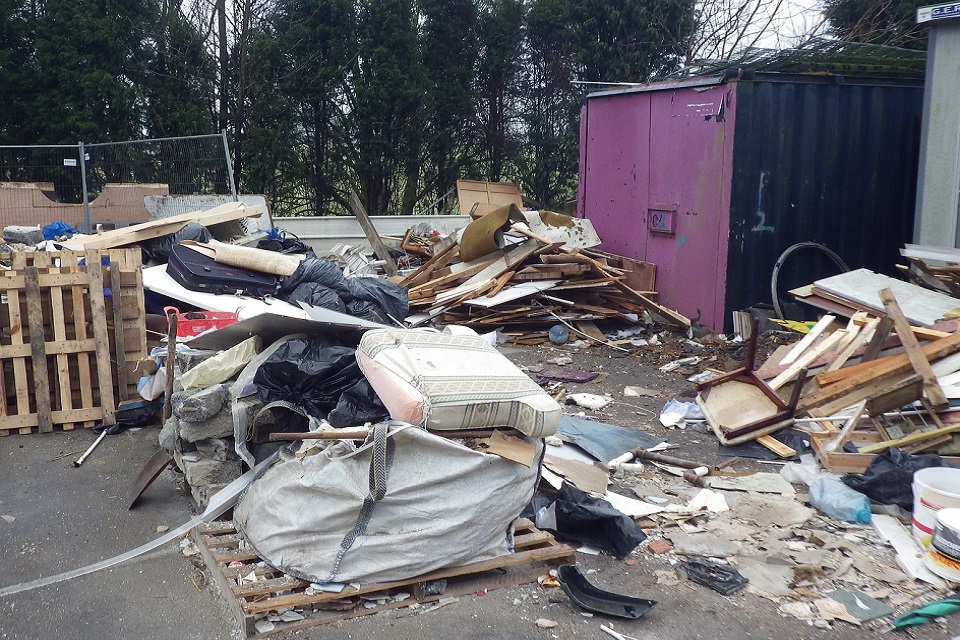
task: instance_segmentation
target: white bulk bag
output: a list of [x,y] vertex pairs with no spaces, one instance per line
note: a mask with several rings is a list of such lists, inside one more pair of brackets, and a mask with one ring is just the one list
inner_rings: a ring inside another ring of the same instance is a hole
[[449,325],[442,333],[420,330],[373,329],[364,334],[355,353],[362,371],[394,419],[438,430],[472,429],[507,425],[533,438],[542,438],[557,432],[561,411],[559,404],[526,374],[471,329]]
[[235,508],[234,523],[259,555],[275,568],[310,582],[383,582],[412,578],[437,569],[460,566],[504,555],[512,551],[512,523],[532,498],[543,451],[542,441],[536,441],[538,453],[532,469],[492,454],[478,452],[414,426],[378,423],[368,441],[359,447],[350,441],[337,442],[319,453],[299,457],[287,454],[252,483]]

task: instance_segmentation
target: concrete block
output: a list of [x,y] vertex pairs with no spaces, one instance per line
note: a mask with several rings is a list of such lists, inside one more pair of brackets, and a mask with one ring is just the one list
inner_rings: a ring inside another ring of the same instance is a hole
[[228,483],[220,484],[197,487],[191,487],[191,493],[197,503],[201,509],[205,509],[208,505],[212,496],[214,495],[224,488]]

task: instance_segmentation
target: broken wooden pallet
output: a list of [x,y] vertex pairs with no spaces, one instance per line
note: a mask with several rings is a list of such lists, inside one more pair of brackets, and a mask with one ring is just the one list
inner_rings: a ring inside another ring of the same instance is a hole
[[0,392],[0,436],[53,431],[55,427],[65,430],[92,426],[100,420],[112,425],[116,403],[136,394],[135,364],[146,352],[145,320],[139,249],[86,252],[21,252],[0,256],[12,266],[0,272]]
[[[418,604],[435,602],[443,598],[532,582],[556,566],[575,563],[575,550],[557,542],[551,534],[537,530],[530,521],[522,518],[515,521],[515,553],[465,566],[439,570],[411,579],[386,583],[346,587],[338,593],[318,592],[307,595],[309,583],[273,569],[247,548],[242,537],[230,523],[211,523],[193,529],[192,535],[207,568],[246,637],[263,637]],[[305,616],[302,620],[287,623],[277,622],[272,630],[260,632],[256,629],[256,621],[273,613],[292,609]],[[367,608],[362,602],[375,602],[378,596],[399,593],[408,592],[411,597]],[[429,584],[446,580],[446,587],[441,594],[429,593]],[[240,576],[257,575],[257,582],[240,584]]]

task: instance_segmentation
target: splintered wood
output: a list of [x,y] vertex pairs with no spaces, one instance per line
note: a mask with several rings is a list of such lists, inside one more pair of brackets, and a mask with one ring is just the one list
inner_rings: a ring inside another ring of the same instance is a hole
[[[533,582],[556,566],[575,563],[575,550],[557,542],[551,534],[537,530],[530,521],[520,518],[514,524],[514,553],[465,566],[438,570],[419,577],[389,583],[350,585],[337,592],[309,590],[310,583],[272,568],[256,555],[230,523],[212,523],[193,529],[192,535],[209,572],[246,637],[262,637],[399,608],[440,601],[445,598],[476,593],[485,590]],[[266,630],[257,630],[256,621],[291,610],[297,613],[288,623],[281,619]],[[440,594],[428,587],[436,581],[445,581],[445,587]],[[408,594],[404,599],[393,597],[400,592]]]
[[[587,323],[614,318],[629,319],[648,313],[661,322],[683,328],[690,327],[690,319],[657,303],[654,287],[654,265],[585,249],[569,249],[526,231],[520,231],[526,239],[485,256],[466,262],[459,260],[457,243],[451,242],[434,250],[433,257],[400,282],[407,287],[411,310],[423,312],[418,321],[439,317],[442,321],[479,327],[541,327],[556,324],[560,320],[571,323]],[[585,333],[599,341],[603,334],[590,324],[586,324]],[[647,286],[640,291],[634,286]]]
[[[835,315],[825,316],[807,336],[797,342],[779,362],[765,364],[757,374],[775,388],[796,378],[800,366],[809,369],[796,412],[819,420],[808,425],[811,442],[821,464],[835,472],[863,472],[876,454],[894,446],[907,453],[938,452],[945,454],[960,452],[955,434],[960,433],[960,413],[950,407],[950,398],[960,398],[960,332],[952,310],[960,308],[960,300],[874,274],[867,278],[842,274],[799,289],[799,298],[851,318],[844,328],[835,328]],[[871,292],[869,282],[883,283],[883,287]],[[926,276],[945,272],[931,271],[924,266]],[[833,415],[831,422],[822,419]]]
[[49,432],[57,428],[64,430],[114,423],[114,410],[119,402],[135,395],[137,378],[134,371],[137,361],[145,355],[146,347],[140,249],[54,253],[42,252],[0,254],[0,262],[10,266],[0,270],[0,377],[0,436],[16,433]]

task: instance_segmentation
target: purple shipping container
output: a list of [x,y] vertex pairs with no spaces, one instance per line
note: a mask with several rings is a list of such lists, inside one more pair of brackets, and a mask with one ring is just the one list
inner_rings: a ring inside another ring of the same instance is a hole
[[[732,325],[730,311],[771,300],[770,277],[776,259],[786,248],[800,241],[820,241],[837,250],[850,266],[891,272],[900,246],[911,237],[916,176],[917,121],[922,104],[922,82],[746,73],[727,78],[699,78],[589,94],[582,103],[578,215],[591,220],[603,243],[600,249],[656,264],[659,301],[719,332]],[[781,279],[796,287],[836,271],[834,266],[817,264],[817,257],[785,270]]]

